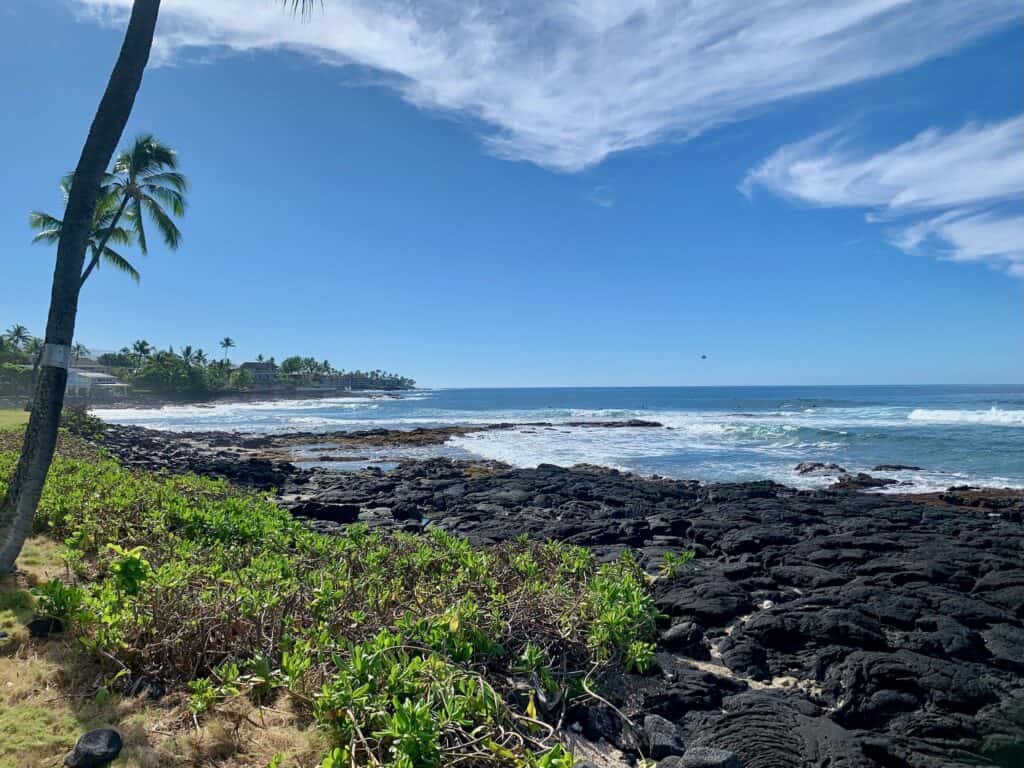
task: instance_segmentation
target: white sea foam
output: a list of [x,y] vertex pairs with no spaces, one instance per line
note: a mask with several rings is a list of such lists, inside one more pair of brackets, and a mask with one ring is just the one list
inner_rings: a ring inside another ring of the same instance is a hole
[[1024,409],[1018,410],[1005,410],[993,406],[986,410],[928,409],[915,409],[910,412],[908,419],[915,422],[938,424],[972,424],[994,426],[1024,427]]

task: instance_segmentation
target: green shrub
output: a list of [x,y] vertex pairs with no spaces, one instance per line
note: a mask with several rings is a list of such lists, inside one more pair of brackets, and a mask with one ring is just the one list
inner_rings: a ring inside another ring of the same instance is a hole
[[692,560],[694,556],[694,551],[684,551],[679,553],[669,552],[665,553],[662,563],[659,570],[659,575],[664,578],[674,578],[679,575]]
[[89,439],[93,439],[99,437],[105,432],[106,426],[102,419],[89,414],[86,408],[79,406],[65,406],[61,414],[61,426],[74,436]]

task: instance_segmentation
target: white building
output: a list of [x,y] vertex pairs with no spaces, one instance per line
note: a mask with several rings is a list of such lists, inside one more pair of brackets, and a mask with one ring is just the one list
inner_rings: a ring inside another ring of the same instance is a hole
[[71,368],[69,371],[66,392],[70,397],[94,400],[112,399],[118,396],[126,396],[129,386],[110,374],[93,371]]

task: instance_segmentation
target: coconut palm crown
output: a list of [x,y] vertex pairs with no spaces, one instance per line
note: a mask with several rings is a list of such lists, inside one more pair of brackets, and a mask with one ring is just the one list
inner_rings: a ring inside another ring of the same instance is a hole
[[[132,234],[130,230],[116,224],[115,219],[118,207],[118,200],[112,194],[102,194],[97,203],[87,243],[88,250],[91,255],[90,265],[81,278],[83,283],[91,271],[102,261],[125,273],[137,283],[140,279],[138,271],[124,256],[110,245],[130,245],[132,241]],[[29,225],[38,232],[32,241],[54,244],[59,241],[63,227],[63,221],[48,213],[33,210],[29,215]],[[70,180],[66,178],[61,183],[61,189],[66,201],[70,188]]]
[[139,247],[143,254],[149,253],[144,221],[148,217],[156,225],[169,249],[177,249],[181,240],[181,233],[171,216],[183,217],[186,207],[185,194],[188,189],[188,181],[178,170],[177,152],[148,133],[137,137],[115,160],[112,172],[104,178],[103,193],[118,198],[120,211],[128,211],[131,229],[137,238]]

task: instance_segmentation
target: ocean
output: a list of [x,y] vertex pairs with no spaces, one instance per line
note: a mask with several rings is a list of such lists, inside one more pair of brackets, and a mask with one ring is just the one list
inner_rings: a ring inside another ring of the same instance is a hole
[[[596,464],[644,474],[711,481],[770,479],[804,488],[830,484],[835,478],[802,476],[793,469],[803,461],[835,462],[851,472],[871,472],[879,464],[915,465],[922,469],[874,473],[903,482],[890,490],[924,492],[961,484],[1024,488],[1024,386],[791,386],[785,387],[547,388],[418,390],[395,397],[315,399],[97,410],[107,421],[170,430],[232,430],[248,432],[323,431],[514,422],[551,422],[553,426],[479,432],[457,437],[444,446],[385,451],[378,458],[444,456],[501,460],[515,466]],[[655,420],[667,428],[627,428],[605,429],[565,426],[566,421],[621,421],[631,419]]]

